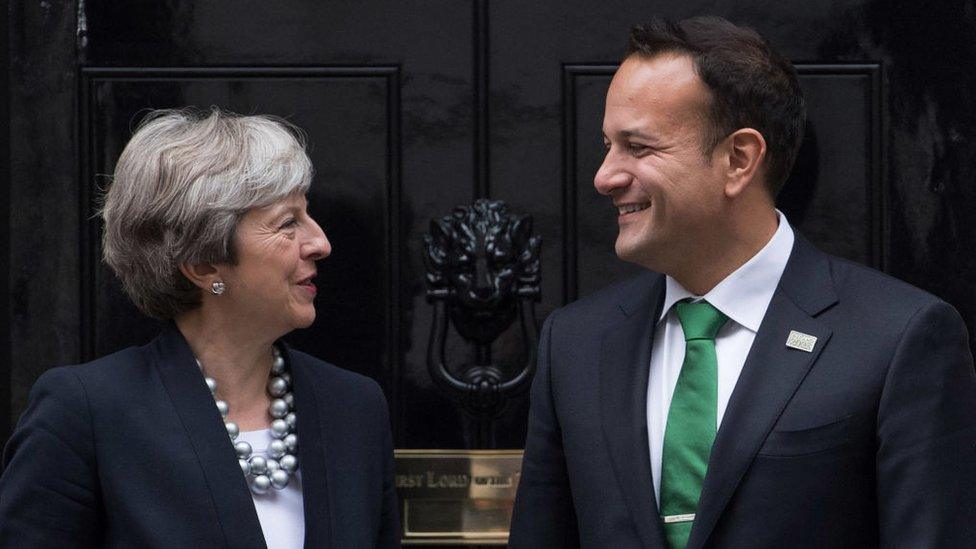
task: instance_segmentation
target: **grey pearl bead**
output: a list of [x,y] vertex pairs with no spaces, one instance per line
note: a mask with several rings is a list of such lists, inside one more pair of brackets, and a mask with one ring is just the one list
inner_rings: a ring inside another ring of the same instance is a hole
[[245,460],[251,455],[252,451],[252,447],[248,442],[244,441],[239,441],[235,443],[235,451],[238,457]]
[[252,456],[249,460],[252,473],[256,475],[263,475],[267,470],[267,460],[262,456]]
[[271,481],[269,477],[262,474],[254,477],[250,485],[251,491],[256,494],[261,495],[266,494],[271,486]]
[[232,440],[237,438],[240,432],[239,428],[237,424],[233,422],[226,422],[225,425],[228,434]]
[[279,377],[275,377],[268,381],[268,387],[267,387],[269,394],[275,397],[281,397],[286,394],[288,388],[288,384],[283,378]]
[[269,456],[273,458],[278,459],[285,454],[287,449],[284,440],[272,440],[268,447],[268,452]]
[[294,433],[290,433],[284,437],[283,441],[285,445],[287,452],[292,454],[296,452],[298,448],[298,436]]
[[211,393],[211,394],[215,394],[217,387],[217,383],[215,379],[206,376],[205,381]]
[[285,437],[288,433],[288,427],[286,422],[282,419],[276,419],[271,422],[271,433],[273,437],[277,439],[281,439]]
[[275,350],[276,355],[273,362],[272,371],[275,375],[281,374],[285,368],[285,362],[276,349]]
[[251,474],[251,466],[249,462],[245,459],[239,459],[239,465],[245,477]]
[[297,427],[297,417],[295,413],[291,412],[284,417],[289,430],[295,430]]
[[273,472],[281,469],[280,463],[275,459],[267,459],[267,474],[269,475]]
[[273,418],[284,418],[289,412],[288,404],[282,399],[278,398],[273,400],[270,406],[270,413]]
[[298,467],[298,462],[297,457],[291,454],[285,454],[279,461],[281,469],[289,473],[293,473]]
[[229,406],[226,401],[220,400],[216,400],[215,403],[217,408],[219,412],[222,417],[226,417],[229,412]]
[[280,377],[285,380],[288,385],[290,386],[292,382],[291,374],[287,372],[285,372],[280,374]]
[[272,486],[277,490],[281,490],[285,488],[288,484],[290,479],[289,474],[283,470],[277,470],[272,472],[270,477]]
[[281,398],[288,404],[288,405],[290,409],[294,409],[294,398],[293,394],[290,392],[286,394]]

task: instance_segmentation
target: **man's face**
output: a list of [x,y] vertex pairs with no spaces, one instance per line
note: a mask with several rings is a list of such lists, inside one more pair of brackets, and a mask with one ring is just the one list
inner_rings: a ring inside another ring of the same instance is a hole
[[697,243],[705,242],[719,229],[724,197],[722,163],[705,156],[702,151],[702,134],[712,94],[697,75],[690,57],[676,54],[663,54],[652,58],[630,57],[623,62],[613,79],[607,95],[603,131],[607,154],[593,181],[598,192],[611,198],[618,211],[619,233],[615,247],[619,258],[668,274],[688,269],[696,259]]

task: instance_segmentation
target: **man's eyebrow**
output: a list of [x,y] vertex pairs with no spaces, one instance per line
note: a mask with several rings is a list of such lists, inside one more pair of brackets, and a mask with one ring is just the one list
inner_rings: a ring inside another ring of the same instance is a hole
[[[659,141],[656,137],[650,134],[637,129],[626,129],[616,132],[614,135],[624,139],[628,139],[634,137],[650,141]],[[602,132],[602,136],[604,140],[609,140],[606,132]]]
[[657,140],[654,136],[637,129],[624,129],[619,132],[619,136],[626,138],[635,137],[648,140]]

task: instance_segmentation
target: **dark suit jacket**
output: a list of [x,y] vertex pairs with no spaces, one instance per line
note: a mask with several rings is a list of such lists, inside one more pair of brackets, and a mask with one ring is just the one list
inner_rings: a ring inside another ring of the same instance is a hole
[[[930,295],[878,272],[823,254],[798,235],[790,258],[751,348],[715,440],[688,547],[752,548],[853,547],[959,548],[976,546],[976,379],[964,325],[954,308]],[[511,535],[510,547],[666,547],[652,484],[646,421],[647,380],[654,325],[663,302],[664,276],[649,272],[554,312],[544,326],[538,369],[532,390],[527,443]],[[791,329],[817,337],[812,353],[785,346]]]
[[[252,499],[221,418],[189,348],[179,331],[171,326],[147,346],[125,350],[84,365],[56,368],[44,373],[31,391],[30,402],[4,452],[5,471],[0,479],[0,548],[50,547],[262,547],[266,546]],[[304,500],[306,547],[397,547],[399,531],[393,472],[392,446],[386,401],[376,382],[284,347],[292,375],[299,426],[299,460]]]

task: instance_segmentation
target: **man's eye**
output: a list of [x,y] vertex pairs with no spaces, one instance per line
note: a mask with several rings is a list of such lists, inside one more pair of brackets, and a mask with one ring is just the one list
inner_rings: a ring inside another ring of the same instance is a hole
[[643,153],[647,151],[648,147],[644,145],[635,143],[628,144],[628,149],[632,155],[638,155]]
[[609,141],[605,141],[603,144],[604,149],[607,151],[609,151],[611,147],[611,143]]

